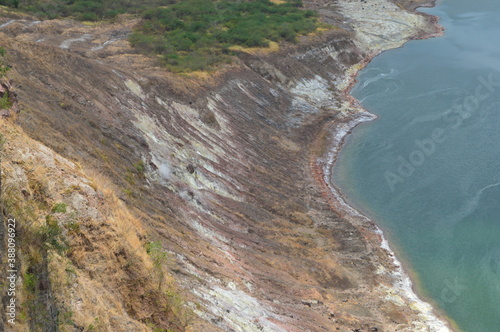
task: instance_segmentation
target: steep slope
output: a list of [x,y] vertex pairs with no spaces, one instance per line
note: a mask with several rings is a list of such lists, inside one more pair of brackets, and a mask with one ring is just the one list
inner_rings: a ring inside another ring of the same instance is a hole
[[[356,224],[338,216],[332,197],[322,178],[322,163],[328,154],[331,141],[329,126],[347,121],[356,107],[344,96],[354,74],[373,55],[385,49],[399,46],[408,38],[434,32],[430,18],[411,13],[387,1],[378,0],[367,3],[348,1],[307,4],[320,12],[325,21],[339,27],[320,35],[304,37],[300,45],[283,45],[278,53],[241,53],[239,61],[215,74],[172,75],[156,67],[155,60],[135,54],[125,39],[135,22],[126,20],[112,25],[87,26],[71,21],[34,21],[29,18],[4,19],[0,33],[0,39],[8,51],[20,109],[16,122],[30,138],[10,134],[4,182],[13,181],[22,170],[15,168],[18,151],[28,147],[51,154],[51,158],[97,170],[112,182],[104,191],[97,179],[92,189],[76,166],[64,166],[65,172],[76,175],[77,183],[56,171],[40,170],[41,174],[51,174],[59,183],[50,185],[47,207],[38,215],[51,214],[52,204],[63,203],[76,212],[80,230],[78,236],[66,235],[70,251],[48,261],[72,264],[80,281],[66,284],[51,303],[60,313],[75,312],[66,328],[87,328],[96,317],[102,331],[140,331],[152,327],[216,331],[350,331],[354,329],[378,331],[426,331],[432,318],[429,309],[410,304],[411,300],[393,290],[392,261],[371,224]],[[192,313],[175,313],[179,326],[169,326],[168,310],[172,305],[173,284],[154,293],[157,275],[164,268],[185,292],[183,296]],[[169,253],[161,269],[155,269],[155,256],[144,254],[149,244],[158,242]],[[87,189],[86,200],[60,194],[74,186]],[[30,162],[46,159],[33,151]],[[58,270],[49,262],[47,272]],[[59,276],[50,285],[62,284]],[[56,225],[65,225],[64,217]]]

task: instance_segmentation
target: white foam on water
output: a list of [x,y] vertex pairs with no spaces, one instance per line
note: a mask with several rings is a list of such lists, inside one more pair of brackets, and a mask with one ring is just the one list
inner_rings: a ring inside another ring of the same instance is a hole
[[[410,303],[411,308],[419,312],[419,316],[426,325],[429,332],[449,332],[450,330],[445,322],[436,316],[433,311],[433,307],[419,298],[413,290],[413,285],[409,276],[404,272],[402,264],[396,257],[384,235],[381,229],[377,226],[367,217],[346,202],[340,190],[332,184],[333,168],[346,137],[354,127],[361,123],[375,119],[375,116],[367,112],[363,112],[354,119],[338,127],[334,136],[334,146],[328,157],[328,162],[324,170],[324,180],[328,185],[334,197],[343,210],[350,216],[355,218],[359,218],[368,223],[375,225],[375,233],[380,236],[380,246],[387,251],[391,259],[394,269],[390,272],[393,279],[393,289],[391,293],[395,299],[404,298]],[[413,331],[428,331],[425,329],[416,329]]]

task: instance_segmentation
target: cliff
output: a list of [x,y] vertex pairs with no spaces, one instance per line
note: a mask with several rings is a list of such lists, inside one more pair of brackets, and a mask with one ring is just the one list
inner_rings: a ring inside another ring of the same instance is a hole
[[203,331],[424,331],[446,329],[434,316],[431,309],[395,287],[394,264],[391,253],[381,247],[381,240],[373,224],[360,222],[342,212],[325,180],[336,131],[361,112],[347,94],[356,72],[374,56],[384,50],[401,46],[406,40],[436,33],[434,18],[410,12],[422,2],[381,0],[359,1],[339,0],[334,2],[314,1],[306,4],[336,28],[301,39],[300,45],[282,44],[277,52],[256,51],[240,53],[238,61],[213,74],[174,75],[159,68],[155,59],[136,54],[125,39],[136,22],[126,18],[114,24],[87,25],[67,20],[38,21],[4,11],[0,25],[0,39],[7,50],[19,113],[1,120],[4,143],[2,160],[3,214],[15,217],[19,225],[20,275],[18,282],[25,305],[16,327],[2,323],[15,331],[37,330],[58,331],[148,331],[152,330]]

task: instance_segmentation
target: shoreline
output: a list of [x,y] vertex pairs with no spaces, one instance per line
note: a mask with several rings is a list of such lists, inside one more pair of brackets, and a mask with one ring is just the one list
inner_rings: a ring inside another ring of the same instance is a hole
[[[389,271],[392,283],[391,288],[404,297],[406,304],[411,305],[428,329],[434,332],[454,331],[452,321],[426,300],[420,298],[414,285],[402,262],[396,256],[382,230],[373,220],[366,216],[348,203],[340,188],[333,183],[334,169],[341,151],[348,137],[352,132],[354,128],[363,123],[375,120],[379,117],[368,111],[351,94],[351,90],[358,82],[357,78],[360,71],[366,67],[375,57],[394,47],[369,54],[366,59],[352,67],[355,70],[349,70],[346,79],[347,85],[341,91],[343,99],[347,102],[350,112],[340,123],[338,120],[327,123],[320,131],[319,137],[328,137],[328,152],[317,156],[313,164],[315,175],[321,183],[329,191],[325,194],[333,210],[359,228],[368,226],[368,231],[377,236],[375,241],[365,236],[367,242],[371,242],[384,250],[392,266]],[[417,11],[418,8],[431,8],[435,6],[436,0],[432,0],[428,2],[411,9],[414,13],[428,17],[435,32],[425,34],[419,33],[405,40],[401,48],[407,41],[428,39],[442,36],[445,30],[439,23],[439,17]]]

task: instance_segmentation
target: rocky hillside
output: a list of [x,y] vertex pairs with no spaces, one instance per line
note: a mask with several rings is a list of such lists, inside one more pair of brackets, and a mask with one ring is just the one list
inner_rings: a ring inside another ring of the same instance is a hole
[[[115,23],[86,25],[70,20],[41,21],[4,10],[0,17],[0,41],[8,53],[12,94],[17,94],[16,109],[2,119],[2,190],[3,214],[17,219],[19,242],[18,314],[16,327],[1,319],[4,329],[15,331],[366,331],[431,331],[432,312],[395,290],[391,255],[380,247],[380,239],[372,226],[343,218],[323,177],[325,161],[332,143],[332,127],[347,122],[357,109],[345,94],[356,71],[377,52],[402,45],[405,40],[435,32],[431,18],[410,12],[419,2],[378,0],[362,1],[319,1],[306,4],[335,28],[302,38],[300,44],[281,44],[279,50],[242,51],[235,62],[214,73],[172,74],[159,67],[157,59],[137,54],[126,40],[137,20],[124,17]],[[1,234],[6,241],[6,225]]]

